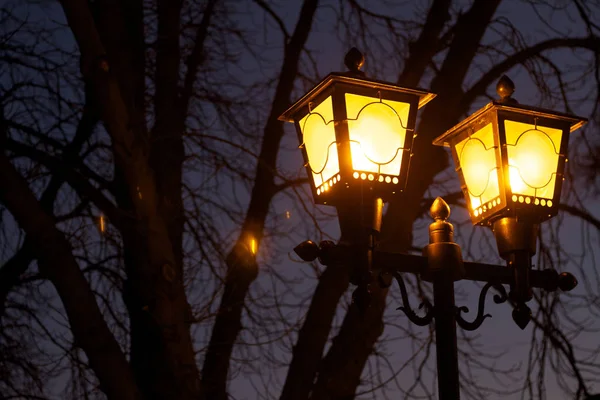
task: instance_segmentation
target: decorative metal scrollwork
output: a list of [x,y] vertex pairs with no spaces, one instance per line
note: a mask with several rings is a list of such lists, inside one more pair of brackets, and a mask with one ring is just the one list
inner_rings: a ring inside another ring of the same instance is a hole
[[419,316],[415,313],[411,307],[409,302],[407,290],[403,279],[400,273],[395,272],[393,275],[397,282],[400,288],[403,306],[396,308],[399,310],[403,311],[410,321],[417,325],[421,326],[425,326],[431,323],[433,319],[434,315],[434,309],[430,302],[426,299],[420,304],[418,308],[421,309],[426,308],[426,313],[423,317]]
[[468,321],[463,318],[461,314],[469,312],[469,308],[465,306],[459,307],[456,308],[456,323],[462,328],[469,331],[473,331],[480,327],[485,319],[492,316],[489,314],[484,314],[485,302],[486,295],[489,289],[492,287],[500,293],[494,295],[493,299],[496,304],[500,304],[505,302],[509,299],[507,293],[503,285],[496,283],[487,283],[482,289],[479,298],[477,317],[472,321]]

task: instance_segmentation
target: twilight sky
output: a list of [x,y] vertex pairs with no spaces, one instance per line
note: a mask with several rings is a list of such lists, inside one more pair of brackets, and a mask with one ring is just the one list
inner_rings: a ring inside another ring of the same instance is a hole
[[[515,368],[514,376],[520,379],[527,367],[527,360],[533,330],[531,324],[523,332],[512,322],[509,305],[494,305],[489,294],[485,310],[493,315],[476,333],[459,332],[458,337],[479,338],[478,345],[491,356],[481,361],[499,368]],[[316,228],[300,228],[304,214],[296,203],[281,195],[272,207],[274,217],[282,224],[281,229],[291,231],[288,237],[268,238],[259,253],[259,262],[276,266],[278,271],[302,280],[310,266],[291,261],[286,253],[304,239],[320,240]],[[261,49],[261,65],[244,53],[248,60],[247,81],[252,82],[275,76],[281,64],[281,38],[273,21],[258,12],[248,1],[238,0],[236,4],[240,24],[255,29],[254,46]],[[342,59],[349,45],[338,37],[332,24],[335,18],[333,7],[338,0],[324,0],[307,45],[314,52],[319,79],[329,72],[344,70]],[[464,247],[463,254],[466,259],[499,263],[490,231],[484,228],[471,228],[464,210],[454,209],[451,219],[457,229],[456,240]],[[406,327],[410,322],[400,311],[394,310],[398,305],[398,289],[394,287],[394,296],[390,297],[386,317],[397,325],[387,327],[383,335],[389,341],[379,349],[390,355],[393,365],[403,365],[416,348],[406,340],[390,340],[399,335],[399,326]],[[548,32],[549,28],[539,23],[531,8],[519,0],[504,0],[497,14],[512,21],[526,38],[533,42]],[[235,368],[231,385],[233,397],[238,400],[262,399],[256,392],[263,390],[265,383],[261,382],[260,365],[265,356],[257,356],[253,369]],[[367,55],[365,70],[368,75],[375,70],[380,72],[375,78],[394,81],[400,71],[396,54],[375,49],[360,49]],[[561,241],[572,255],[583,254],[590,241],[597,246],[598,238],[594,232],[585,232],[577,221],[565,220],[560,235]],[[289,174],[303,173],[301,156],[298,150],[295,133],[291,124],[287,129],[279,159],[280,167]],[[521,67],[516,67],[508,73],[517,85],[515,97],[523,104],[539,105],[539,97],[535,85]],[[400,1],[375,11],[396,15],[422,17],[427,1]],[[472,309],[467,317],[471,319],[476,308],[480,285],[459,281],[457,287],[457,306],[467,305]],[[289,31],[293,29],[301,3],[299,0],[278,0],[275,9],[283,19]],[[44,7],[43,13],[38,6],[32,5],[28,9],[32,18],[63,23],[64,18],[58,6]],[[558,32],[584,34],[583,29],[566,16],[557,16],[546,22]],[[413,366],[418,364],[423,356],[422,351],[396,378],[400,387],[407,389],[414,380]],[[496,380],[488,373],[481,372],[479,380],[492,386],[519,389],[518,384],[510,380]],[[546,377],[547,400],[564,400],[558,392],[557,377],[550,373]],[[426,219],[415,225],[415,246],[423,246],[427,239],[427,223]],[[429,390],[435,393],[436,387],[433,377],[436,356],[432,354],[424,372],[425,382],[431,382]],[[335,218],[329,218],[320,225],[327,235],[337,239],[340,233]],[[577,345],[598,348],[599,340],[590,334],[572,338]],[[272,287],[270,274],[261,274],[255,285],[263,291],[284,289]],[[449,180],[447,187],[453,191],[460,190],[454,172],[450,169],[439,178]],[[577,105],[576,113],[586,116],[594,104],[583,102]],[[569,64],[571,55],[567,51],[555,53],[554,57],[561,63]],[[72,35],[62,34],[58,37],[65,48],[73,45]],[[285,378],[286,368],[281,368],[273,384],[278,389]],[[299,284],[302,293],[309,293],[315,281],[308,280]],[[204,328],[197,331],[198,349],[207,341]],[[288,362],[290,355],[275,347],[273,356]],[[474,66],[465,84],[473,83],[481,72]],[[597,203],[591,203],[587,210],[600,218],[600,210]],[[415,334],[423,336],[427,334],[427,327],[410,327]],[[502,398],[509,400],[529,399],[518,392]],[[566,259],[559,269],[578,273]],[[570,315],[574,318],[585,318],[585,311],[578,309]],[[319,213],[334,214],[334,210],[319,205]],[[592,261],[582,264],[581,268],[593,270]],[[572,292],[576,296],[583,293],[583,284]],[[489,100],[481,98],[471,112]],[[341,308],[336,322],[340,324],[344,314]],[[235,230],[234,226],[225,225],[221,228],[225,231]],[[303,87],[298,83],[297,98],[303,93]],[[390,390],[398,398],[403,398],[401,391]],[[475,239],[484,237],[481,246],[478,240],[471,241],[473,231]],[[52,329],[61,330],[55,323],[48,321]],[[426,89],[430,83],[426,80],[419,85]],[[376,398],[371,394],[365,394],[361,399]],[[412,306],[417,304],[417,299],[411,296]],[[388,378],[390,372],[383,371],[382,376]],[[58,389],[63,383],[59,381],[55,385]],[[258,147],[258,142],[247,145]],[[488,40],[495,35],[490,31]],[[431,193],[432,197],[443,193]],[[266,112],[257,108],[257,113]],[[380,68],[372,68],[379,63]]]

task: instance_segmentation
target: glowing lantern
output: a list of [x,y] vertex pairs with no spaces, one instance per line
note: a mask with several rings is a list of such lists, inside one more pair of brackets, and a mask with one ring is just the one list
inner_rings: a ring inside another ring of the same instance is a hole
[[529,219],[536,223],[546,220],[557,213],[561,190],[570,133],[581,127],[588,120],[576,116],[518,104],[511,96],[514,91],[514,83],[504,75],[497,85],[497,91],[502,99],[490,103],[436,139],[433,144],[450,146],[472,220],[474,224],[490,224],[500,217],[512,216]]
[[436,96],[420,89],[403,88],[386,82],[365,78],[360,69],[364,61],[363,55],[353,48],[346,56],[345,61],[350,73],[331,73],[278,118],[295,124],[316,203],[336,205],[350,195],[349,191],[368,193],[386,200],[396,193],[402,191],[405,185],[413,140],[417,110]]

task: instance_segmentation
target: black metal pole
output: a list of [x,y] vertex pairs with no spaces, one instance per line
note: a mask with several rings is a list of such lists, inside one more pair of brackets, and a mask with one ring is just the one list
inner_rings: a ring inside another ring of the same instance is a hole
[[453,241],[453,225],[446,221],[450,214],[450,209],[446,202],[438,197],[431,206],[430,212],[435,221],[429,226],[429,243],[424,250],[424,254],[427,258],[427,267],[424,278],[433,282],[434,302],[434,314],[436,338],[436,350],[439,400],[460,400],[456,326],[456,313],[454,291],[454,281],[461,279],[464,275],[464,267],[460,247]]
[[350,282],[357,285],[352,295],[352,301],[362,313],[370,306],[373,286],[376,282],[374,271],[374,255],[378,244],[382,221],[383,207],[383,198],[376,197],[372,202],[367,209],[362,210],[368,217],[368,224],[365,223],[365,219],[361,218],[357,240],[358,244],[362,250],[366,250],[360,257],[358,263],[354,263],[350,278]]
[[435,317],[436,351],[438,378],[438,384],[439,400],[460,400],[457,342],[455,311],[454,283],[451,274],[439,271],[433,281]]
[[367,298],[366,306],[370,305],[372,289],[371,285],[375,284],[376,280],[373,274],[374,270],[374,254],[378,244],[382,221],[383,213],[383,199],[379,197],[374,199],[370,225],[368,229],[368,239],[367,262],[365,297]]
[[371,223],[369,227],[368,240],[369,239],[367,256],[368,260],[368,269],[370,275],[373,272],[374,264],[374,253],[378,244],[382,221],[383,211],[383,199],[378,197],[373,201],[372,218]]

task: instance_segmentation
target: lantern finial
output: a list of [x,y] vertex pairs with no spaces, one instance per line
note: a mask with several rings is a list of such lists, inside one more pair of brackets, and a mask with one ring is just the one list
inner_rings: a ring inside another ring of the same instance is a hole
[[364,75],[364,72],[360,71],[360,68],[364,65],[365,59],[364,55],[355,47],[353,47],[347,52],[345,56],[344,61],[345,66],[349,69],[349,72],[355,74]]
[[441,197],[437,197],[432,204],[430,208],[430,214],[434,220],[439,221],[445,221],[449,218],[450,214],[450,208],[446,202]]
[[515,85],[513,81],[507,76],[503,75],[498,82],[496,87],[496,91],[500,98],[500,103],[519,103],[511,97],[515,90]]

